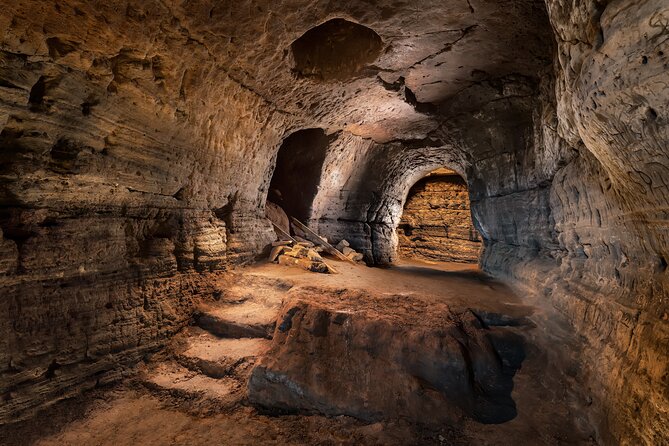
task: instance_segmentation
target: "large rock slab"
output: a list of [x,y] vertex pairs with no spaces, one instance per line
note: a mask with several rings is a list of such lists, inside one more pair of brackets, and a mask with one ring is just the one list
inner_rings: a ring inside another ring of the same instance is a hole
[[505,328],[490,328],[471,311],[457,314],[443,304],[426,304],[400,296],[372,296],[360,291],[332,291],[309,288],[293,292],[278,320],[272,346],[253,370],[249,384],[249,400],[258,406],[279,411],[348,415],[371,421],[387,418],[403,418],[422,423],[453,423],[466,416],[485,423],[501,423],[514,418],[517,410],[511,395],[514,374],[524,359],[523,338]]

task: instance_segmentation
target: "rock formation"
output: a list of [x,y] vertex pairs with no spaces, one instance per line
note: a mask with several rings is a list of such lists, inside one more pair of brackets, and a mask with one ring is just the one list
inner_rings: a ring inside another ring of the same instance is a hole
[[398,251],[401,257],[416,259],[473,263],[478,261],[481,244],[480,239],[472,221],[467,186],[463,179],[453,172],[446,169],[441,169],[431,173],[412,187],[405,203],[398,229]]
[[[417,422],[436,424],[453,424],[465,415],[484,423],[501,423],[516,417],[515,404],[510,395],[513,388],[512,378],[524,359],[524,347],[522,337],[514,333],[490,330],[471,310],[458,314],[444,305],[406,305],[407,296],[371,296],[359,292],[349,293],[311,288],[292,294],[280,315],[271,350],[253,371],[249,385],[249,398],[254,404],[290,411],[297,410],[335,415],[347,414],[369,421],[400,417]],[[349,311],[353,303],[357,311]],[[314,303],[314,296],[322,296]]]
[[23,0],[4,4],[0,19],[0,265],[0,423],[31,414],[33,410],[100,383],[114,381],[188,322],[197,296],[210,293],[209,274],[255,259],[275,238],[264,208],[281,148],[307,130],[321,143],[318,160],[300,168],[310,183],[298,205],[309,225],[331,240],[345,239],[372,264],[386,264],[397,260],[397,229],[410,187],[429,172],[445,166],[456,171],[467,183],[473,217],[484,246],[480,262],[484,271],[517,284],[565,317],[586,345],[577,375],[597,409],[598,440],[606,444],[664,444],[669,436],[669,231],[667,226],[669,203],[669,11],[664,0],[530,0],[278,2],[162,1],[125,2]]

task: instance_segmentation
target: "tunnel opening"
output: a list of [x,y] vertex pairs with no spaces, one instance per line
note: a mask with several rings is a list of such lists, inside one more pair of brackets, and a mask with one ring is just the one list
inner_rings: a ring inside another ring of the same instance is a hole
[[324,161],[331,139],[323,129],[317,128],[298,130],[285,138],[278,152],[276,162],[267,197],[267,201],[278,206],[290,217],[294,217],[303,222],[309,221],[313,201],[317,193]]
[[454,171],[446,168],[441,168],[431,172],[420,180],[410,189],[397,230],[398,242],[398,256],[403,259],[466,263],[478,263],[482,245],[481,238],[474,225],[471,213],[468,188],[465,180]]
[[371,64],[379,55],[383,46],[382,38],[374,31],[368,27],[339,18],[335,18],[309,30],[291,45],[294,62],[293,70],[299,77],[307,77],[325,81],[334,80],[342,80],[355,76],[360,73],[365,66]]

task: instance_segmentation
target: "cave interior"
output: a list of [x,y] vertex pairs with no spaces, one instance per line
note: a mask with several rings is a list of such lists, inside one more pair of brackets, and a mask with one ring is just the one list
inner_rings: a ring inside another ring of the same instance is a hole
[[669,445],[669,8],[665,0],[380,0],[178,1],[16,0],[4,5],[0,14],[0,222],[0,443],[11,445],[339,445]]

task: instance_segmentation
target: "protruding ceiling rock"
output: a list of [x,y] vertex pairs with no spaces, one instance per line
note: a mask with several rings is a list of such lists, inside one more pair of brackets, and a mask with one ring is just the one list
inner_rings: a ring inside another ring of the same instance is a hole
[[332,80],[345,80],[359,74],[365,66],[373,62],[378,56],[383,46],[382,38],[370,28],[339,18],[328,21],[308,31],[293,43],[291,47],[295,63],[294,70],[300,75],[325,81]]

